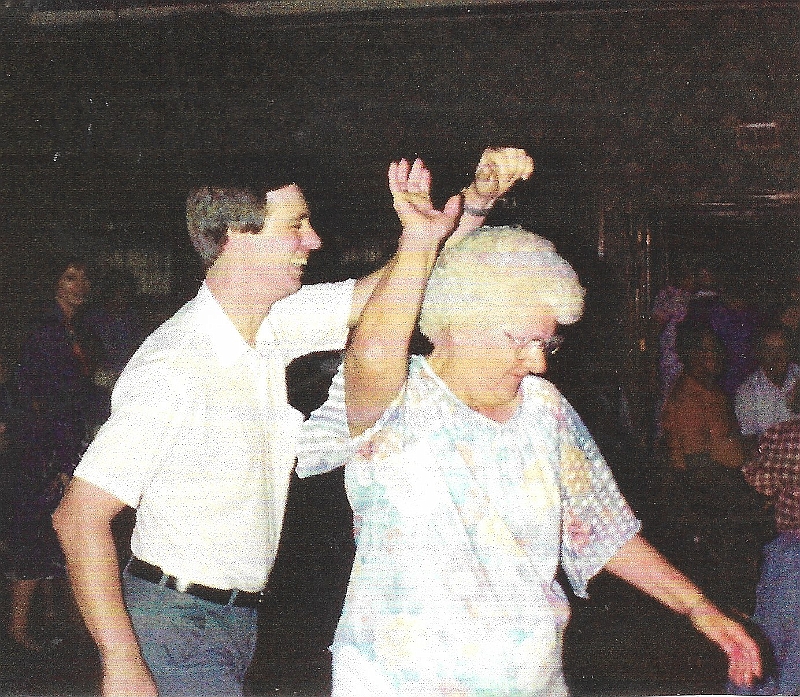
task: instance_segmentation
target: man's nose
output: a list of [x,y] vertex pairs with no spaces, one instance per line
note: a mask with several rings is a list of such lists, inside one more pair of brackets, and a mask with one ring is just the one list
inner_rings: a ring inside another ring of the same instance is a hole
[[306,249],[313,250],[319,249],[322,245],[321,240],[310,223],[305,223],[303,230],[303,244]]

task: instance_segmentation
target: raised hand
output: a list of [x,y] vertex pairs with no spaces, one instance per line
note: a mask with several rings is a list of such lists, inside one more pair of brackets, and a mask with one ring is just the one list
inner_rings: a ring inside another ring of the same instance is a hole
[[503,147],[499,148],[487,148],[483,153],[477,166],[473,182],[463,190],[465,210],[485,211],[492,205],[495,200],[503,196],[518,180],[527,180],[534,171],[534,161],[522,148]]
[[435,208],[430,197],[430,186],[431,176],[429,171],[418,157],[411,165],[405,158],[390,164],[388,173],[389,187],[393,197],[393,204],[403,227],[403,236],[407,239],[416,239],[422,241],[438,243],[450,234],[454,228],[460,209],[459,196],[451,197],[441,211]]

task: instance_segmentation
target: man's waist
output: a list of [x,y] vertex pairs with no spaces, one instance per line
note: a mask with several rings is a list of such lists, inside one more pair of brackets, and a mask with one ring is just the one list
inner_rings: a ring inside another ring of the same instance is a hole
[[254,592],[235,589],[223,589],[194,582],[187,578],[166,574],[160,567],[137,558],[133,556],[126,567],[127,572],[133,576],[149,582],[217,604],[245,607],[256,607],[261,601],[263,597],[263,591]]

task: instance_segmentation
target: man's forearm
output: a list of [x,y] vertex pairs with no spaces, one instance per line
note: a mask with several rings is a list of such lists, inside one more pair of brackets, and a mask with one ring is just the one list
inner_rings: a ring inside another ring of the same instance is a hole
[[67,570],[77,605],[91,634],[104,658],[130,651],[139,652],[138,646],[129,617],[125,608],[122,593],[117,554],[110,526],[105,530],[98,530],[95,525],[83,526],[79,525],[67,526],[60,525],[57,530],[67,561]]
[[66,558],[68,574],[76,602],[88,629],[99,649],[104,662],[116,657],[141,655],[123,599],[118,558],[110,521],[125,506],[115,498],[81,479],[75,478],[71,483],[60,505],[53,516],[53,523]]

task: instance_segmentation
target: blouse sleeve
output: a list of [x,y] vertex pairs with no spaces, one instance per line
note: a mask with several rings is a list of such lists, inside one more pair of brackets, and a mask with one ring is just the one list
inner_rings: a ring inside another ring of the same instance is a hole
[[609,467],[600,453],[592,437],[573,408],[564,400],[559,422],[562,521],[561,564],[577,596],[587,597],[587,583],[642,526],[620,492]]
[[297,458],[296,473],[301,478],[327,473],[344,465],[351,458],[355,451],[354,442],[350,435],[346,413],[343,366],[341,364],[332,381],[325,403],[310,414],[309,419],[303,424],[297,446]]
[[356,455],[362,447],[371,448],[375,446],[371,442],[375,435],[391,422],[393,430],[402,430],[396,425],[403,422],[403,407],[406,390],[402,389],[395,399],[373,426],[354,438],[350,435],[346,412],[344,381],[344,368],[342,363],[333,379],[326,402],[311,414],[302,427],[298,443],[296,473],[301,478],[327,473],[344,465]]

